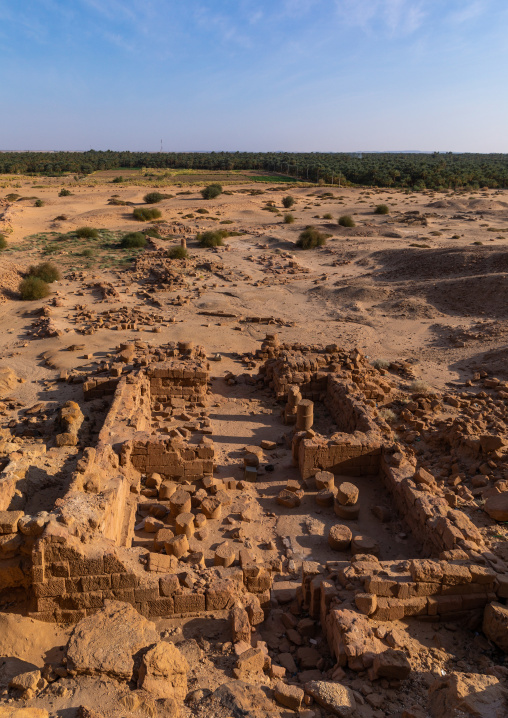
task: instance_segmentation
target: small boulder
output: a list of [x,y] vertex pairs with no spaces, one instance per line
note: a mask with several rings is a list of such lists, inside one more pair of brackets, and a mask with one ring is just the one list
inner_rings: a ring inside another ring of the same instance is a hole
[[175,645],[168,642],[159,642],[143,656],[139,671],[138,688],[142,688],[158,698],[173,698],[179,701],[183,702],[187,693],[187,673],[189,669],[188,662]]

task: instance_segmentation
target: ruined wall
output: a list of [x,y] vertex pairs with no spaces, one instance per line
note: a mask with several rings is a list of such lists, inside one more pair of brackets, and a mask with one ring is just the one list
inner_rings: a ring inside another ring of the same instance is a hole
[[[202,359],[195,359],[168,361],[149,366],[146,373],[150,383],[152,402],[163,402],[178,399],[183,403],[192,403],[197,404],[205,402],[208,385],[209,373],[206,361]],[[171,405],[175,406],[174,400]]]
[[214,445],[211,440],[204,437],[199,445],[188,445],[179,438],[170,438],[166,440],[144,439],[135,440],[126,444],[123,449],[123,455],[138,472],[149,475],[155,473],[159,474],[162,478],[177,481],[194,481],[213,474],[214,458]]

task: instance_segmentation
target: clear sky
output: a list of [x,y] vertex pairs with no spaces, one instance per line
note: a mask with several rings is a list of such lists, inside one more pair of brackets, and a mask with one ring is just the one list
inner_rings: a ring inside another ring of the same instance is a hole
[[298,151],[405,150],[491,152],[508,152],[508,0],[214,0],[0,0],[0,149],[158,150],[162,138],[165,151],[207,150]]

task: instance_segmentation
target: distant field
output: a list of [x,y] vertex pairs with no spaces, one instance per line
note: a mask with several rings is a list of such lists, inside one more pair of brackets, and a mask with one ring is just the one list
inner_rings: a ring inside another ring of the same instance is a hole
[[130,182],[137,179],[145,181],[161,181],[174,183],[199,184],[216,182],[223,183],[240,182],[238,183],[249,182],[292,183],[296,181],[294,177],[253,171],[252,175],[249,171],[212,171],[187,169],[164,170],[147,168],[139,169],[118,169],[112,170],[100,170],[89,175],[89,179],[111,181],[119,176]]

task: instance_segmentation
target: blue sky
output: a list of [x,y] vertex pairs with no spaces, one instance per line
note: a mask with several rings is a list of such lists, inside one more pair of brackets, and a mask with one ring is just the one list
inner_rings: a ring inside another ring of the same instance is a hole
[[103,149],[158,150],[162,138],[165,150],[339,151],[362,150],[400,150],[508,152],[508,2],[502,0],[185,0],[0,0],[0,149]]

